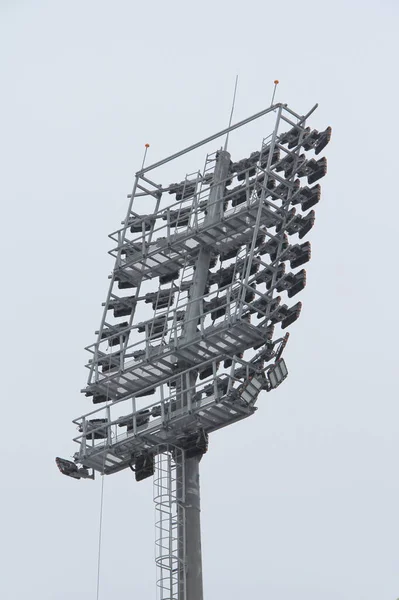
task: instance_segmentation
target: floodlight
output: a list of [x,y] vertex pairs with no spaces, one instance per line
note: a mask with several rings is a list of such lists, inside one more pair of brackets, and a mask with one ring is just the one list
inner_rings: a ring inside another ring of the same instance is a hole
[[301,312],[302,304],[303,303],[299,302],[287,310],[286,316],[282,319],[281,324],[282,329],[286,328],[296,321],[299,317]]
[[283,338],[279,343],[279,345],[276,351],[275,357],[276,361],[280,359],[284,350],[286,346],[290,335],[289,332],[286,332]]
[[223,363],[223,367],[226,369],[230,367],[233,363],[234,357],[240,359],[241,359],[244,357],[244,353],[242,352],[238,352],[233,356],[225,359]]
[[301,144],[305,150],[309,150],[315,146],[319,138],[320,133],[316,130],[310,130],[305,133]]
[[231,169],[232,173],[236,172],[238,181],[241,181],[245,179],[248,174],[249,178],[254,176],[256,172],[256,164],[248,159],[243,159],[238,162],[233,164]]
[[128,220],[128,224],[130,225],[130,232],[141,233],[144,228],[144,231],[149,231],[153,224],[153,219],[148,215],[144,215],[140,216],[136,215],[136,216]]
[[298,145],[301,138],[301,145],[306,150],[315,149],[315,154],[319,154],[324,149],[331,139],[332,128],[328,127],[321,133],[316,130],[312,130],[308,127],[304,128],[295,125],[292,129],[284,133],[280,137],[280,144],[288,144],[288,148],[291,149]]
[[[261,340],[253,346],[253,350],[258,350],[264,346],[268,347],[270,342],[274,344],[273,340],[272,340],[275,328],[273,324],[269,324],[264,330],[264,334]],[[282,300],[278,297],[275,304],[270,304],[270,315],[272,315],[274,310],[278,307],[279,302]],[[257,360],[258,354],[253,358],[251,359],[251,363],[256,364]]]
[[327,171],[327,159],[324,157],[318,160],[312,159],[303,161],[299,167],[296,171],[298,177],[302,177],[306,176],[310,185],[326,175]]
[[119,289],[128,289],[136,287],[136,286],[126,279],[121,279],[119,275],[116,279],[118,286]]
[[176,199],[177,201],[191,197],[194,195],[196,188],[198,183],[197,180],[193,181],[187,180],[179,183],[173,183],[169,185],[169,194],[176,194]]
[[85,393],[88,396],[92,396],[92,400],[93,404],[98,404],[103,403],[108,401],[108,399],[107,394],[105,394],[97,392],[91,392],[89,391]]
[[[148,423],[150,418],[150,412],[147,408],[138,412],[135,417],[136,427],[140,427]],[[121,417],[118,421],[118,427],[126,427],[127,431],[132,431],[134,428],[134,419],[133,415],[127,415],[129,416]]]
[[232,206],[235,207],[247,201],[247,188],[244,186],[238,186],[234,188],[233,188],[229,194],[229,200],[231,199]]
[[107,330],[102,331],[102,338],[100,339],[107,339],[110,346],[115,346],[125,342],[129,336],[129,332],[120,333],[111,329]]
[[61,473],[68,476],[76,479],[87,478],[94,478],[89,473],[88,469],[84,467],[78,468],[76,464],[68,460],[57,457],[55,460],[58,467]]
[[311,188],[307,187],[299,188],[294,194],[291,199],[291,204],[300,204],[303,211],[305,211],[318,203],[320,199],[321,195],[321,188],[319,184],[317,184]]
[[236,257],[240,251],[242,247],[242,244],[237,243],[236,245],[231,245],[230,249],[222,251],[220,254],[220,261],[222,262]]
[[173,281],[179,278],[180,272],[180,270],[178,270],[167,274],[159,277],[159,281],[160,285],[161,285],[172,282]]
[[101,418],[97,419],[91,419],[83,423],[78,426],[78,430],[86,434],[87,439],[91,440],[98,439],[106,439],[108,434],[108,429],[105,427],[102,428],[101,425],[107,424],[108,420],[105,418]]
[[302,244],[298,244],[287,247],[282,256],[282,260],[289,260],[291,268],[296,268],[306,263],[310,260],[311,256],[311,246],[310,242],[306,242]]
[[208,448],[208,435],[203,429],[199,429],[195,434],[192,434],[180,440],[181,448],[185,450],[186,458],[193,458],[198,456],[200,457],[207,452]]
[[[213,373],[213,365],[211,364],[202,368],[201,366],[199,369],[199,379],[201,380],[206,379],[212,375]],[[215,365],[215,370],[219,369],[220,364],[218,361]]]
[[314,171],[307,175],[308,183],[311,184],[315,182],[326,175],[327,171],[327,159],[324,157],[316,161],[315,160],[316,164],[312,164],[312,169]]
[[[252,165],[256,165],[259,161],[262,169],[266,168],[269,158],[270,146],[264,145],[261,151],[255,151],[251,153],[249,159],[243,159],[246,160]],[[279,156],[279,149],[275,148],[272,155],[271,161],[271,165],[275,164],[278,160]],[[233,163],[231,167],[231,172],[237,172],[240,170],[238,166],[240,164],[240,160],[238,163]]]
[[[264,345],[262,350],[260,351],[252,361],[254,365],[264,364],[270,361],[274,357],[275,353],[274,349],[275,343],[271,340],[268,339]],[[253,348],[258,350],[258,347]]]
[[208,302],[204,302],[204,313],[211,313],[212,320],[215,320],[225,315],[227,308],[226,301],[226,297],[216,297]]
[[312,130],[309,134],[305,136],[303,140],[302,145],[305,150],[315,149],[315,154],[317,155],[326,147],[329,142],[331,138],[332,128],[327,126],[326,130],[320,133],[316,130]]
[[135,295],[129,296],[109,301],[108,306],[107,305],[108,310],[113,310],[114,317],[121,317],[130,315],[137,301]]
[[312,228],[314,224],[315,220],[315,212],[312,210],[304,216],[296,215],[289,221],[285,229],[288,234],[292,235],[297,233],[299,238],[302,239]]
[[276,273],[276,280],[280,280],[283,276],[285,271],[285,267],[284,263],[280,263],[277,267],[266,267],[261,270],[257,273],[256,280],[255,280],[257,284],[266,283],[267,290],[271,288],[272,281]]
[[190,215],[191,211],[190,207],[186,207],[179,210],[169,210],[163,214],[162,219],[168,221],[170,226],[175,227],[179,227],[183,226],[188,225],[190,219]]
[[280,159],[276,165],[275,166],[275,171],[278,173],[284,170],[284,174],[286,178],[292,171],[294,161],[298,159],[297,158],[295,154],[285,154],[284,158]]
[[121,353],[119,349],[118,351],[110,353],[98,359],[98,365],[100,366],[103,373],[110,371],[114,369],[120,365],[121,357]]
[[284,359],[280,358],[273,366],[272,368],[268,370],[267,375],[271,388],[273,389],[279,386],[284,380],[288,375],[288,371]]
[[280,135],[279,140],[280,144],[288,144],[288,147],[291,149],[299,144],[299,139],[310,132],[310,127],[304,128],[295,124],[290,130]]
[[167,318],[165,314],[160,317],[138,324],[138,332],[143,333],[141,332],[146,332],[151,339],[155,339],[162,336],[163,332],[165,328]]
[[331,127],[327,127],[325,131],[320,134],[319,133],[319,138],[316,144],[315,149],[315,154],[318,155],[326,146],[330,141],[331,139],[332,129]]
[[273,196],[276,196],[280,198],[284,201],[286,201],[290,195],[290,200],[292,204],[294,204],[293,199],[297,191],[300,187],[300,181],[297,179],[292,182],[290,181],[284,181],[284,183],[280,183],[273,191]]
[[[264,145],[261,152],[260,163],[261,168],[266,168],[268,163],[270,150],[270,146],[266,145]],[[280,155],[280,151],[278,147],[277,146],[273,149],[272,156],[272,157],[270,161],[270,165],[272,166],[276,164],[276,163],[279,159]]]
[[169,304],[173,304],[175,295],[173,290],[174,289],[170,288],[165,290],[160,289],[156,292],[147,293],[144,299],[145,303],[151,303],[153,310],[166,308]]
[[144,452],[136,457],[134,465],[130,465],[131,469],[135,472],[135,478],[138,482],[143,480],[154,475],[155,470],[155,466],[154,455],[148,452]]
[[286,328],[293,323],[299,318],[302,306],[302,302],[299,302],[293,306],[289,308],[285,304],[277,308],[272,315],[271,320],[272,323],[277,323],[281,322],[282,329]]
[[274,237],[270,238],[265,242],[259,245],[258,252],[260,255],[269,254],[271,261],[275,260],[279,251],[283,251],[288,247],[289,243],[287,235],[284,233],[283,237],[279,236],[280,237]]
[[276,286],[276,290],[279,292],[286,290],[290,298],[300,292],[306,285],[306,271],[303,269],[296,274],[292,273],[288,273],[277,282]]
[[[274,297],[276,298],[271,299],[265,296],[255,301],[250,308],[250,312],[253,313],[257,312],[257,318],[259,319],[264,317],[267,309],[269,310],[269,314],[273,315],[277,309],[279,304],[282,301],[280,296]],[[272,323],[274,322],[272,319]]]
[[[230,173],[237,173],[237,179],[240,181],[244,180],[246,176],[253,177],[256,172],[257,163],[260,161],[261,168],[265,168],[268,162],[270,146],[265,146],[261,152],[253,152],[249,158],[245,158],[230,165]],[[279,150],[275,147],[272,154],[271,163],[273,165],[279,160]]]

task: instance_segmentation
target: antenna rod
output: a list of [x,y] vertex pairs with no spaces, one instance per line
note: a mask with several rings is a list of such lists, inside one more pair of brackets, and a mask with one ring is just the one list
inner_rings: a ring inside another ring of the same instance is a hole
[[271,102],[271,106],[272,106],[274,101],[277,85],[279,84],[279,80],[275,79],[277,80],[274,80],[274,86]]
[[[238,74],[236,75],[235,84],[233,98],[230,116],[228,127],[229,128],[231,127],[235,104],[236,95],[238,83]],[[229,136],[229,130],[226,135],[226,139],[224,149],[224,151],[227,151],[228,140]]]
[[143,170],[145,163],[146,158],[148,149],[150,145],[147,142],[145,145],[145,149],[142,163],[141,170]]

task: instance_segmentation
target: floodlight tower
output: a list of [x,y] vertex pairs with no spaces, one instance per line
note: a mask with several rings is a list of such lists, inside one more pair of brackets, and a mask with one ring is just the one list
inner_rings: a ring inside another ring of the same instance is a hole
[[[137,172],[124,225],[109,236],[116,245],[110,253],[116,259],[96,342],[87,348],[90,353],[88,385],[82,392],[100,407],[74,420],[80,433],[74,440],[80,446],[72,461],[56,458],[59,469],[73,478],[94,478],[95,471],[108,475],[131,467],[138,481],[154,475],[157,537],[156,542],[158,600],[203,600],[200,525],[199,461],[208,448],[208,434],[254,414],[259,393],[276,388],[289,374],[282,355],[289,333],[275,333],[276,326],[284,330],[300,317],[301,301],[290,307],[281,302],[280,292],[292,298],[306,286],[306,272],[297,268],[310,260],[310,242],[298,243],[292,237],[302,239],[314,225],[314,206],[320,200],[320,184],[308,187],[326,174],[326,159],[307,158],[306,152],[320,153],[330,140],[331,127],[321,133],[305,125],[315,106],[303,117],[286,106],[278,103],[167,158]],[[180,183],[160,184],[150,172],[159,173],[166,164],[170,167],[183,156],[267,114],[273,119],[273,131],[250,156],[234,163],[225,148],[206,156],[204,170],[188,175]],[[176,196],[173,203],[167,200],[170,194]],[[286,262],[294,271],[286,272]]]

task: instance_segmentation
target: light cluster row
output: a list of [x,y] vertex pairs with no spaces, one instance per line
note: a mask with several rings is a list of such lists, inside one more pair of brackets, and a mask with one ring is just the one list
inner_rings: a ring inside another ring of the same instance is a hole
[[[265,146],[262,151],[252,153],[249,158],[231,163],[228,177],[225,182],[223,209],[226,219],[232,211],[242,210],[242,215],[257,200],[265,203],[260,226],[256,234],[253,256],[249,256],[249,243],[231,243],[228,249],[215,255],[209,271],[202,311],[214,323],[219,319],[227,318],[231,304],[238,301],[241,292],[240,285],[245,273],[249,279],[242,300],[244,306],[240,318],[249,320],[253,314],[267,322],[259,324],[262,328],[279,323],[285,329],[298,318],[301,310],[300,301],[290,307],[281,303],[281,297],[273,296],[273,292],[286,292],[290,299],[306,286],[306,270],[286,273],[286,261],[293,270],[310,260],[311,251],[310,242],[291,244],[288,236],[297,235],[301,240],[314,225],[315,215],[313,210],[304,214],[297,213],[297,207],[305,212],[320,201],[320,185],[309,186],[326,174],[326,159],[308,159],[299,151],[314,149],[317,155],[325,146],[331,137],[330,127],[322,133],[297,126],[280,136],[271,153],[271,146]],[[147,355],[144,350],[131,353],[121,351],[132,333],[142,333],[151,345],[155,339],[167,344],[171,327],[184,321],[184,310],[173,310],[175,298],[190,289],[191,280],[182,277],[180,268],[159,277],[159,288],[153,292],[119,297],[113,296],[106,307],[116,318],[130,316],[140,301],[151,305],[154,315],[152,319],[131,326],[127,321],[105,326],[100,333],[100,340],[106,340],[110,347],[121,347],[114,352],[97,360],[102,372],[112,374],[123,368],[127,357],[140,361]],[[178,184],[171,184],[164,190],[176,196],[179,206],[153,215],[134,215],[129,222],[131,232],[142,232],[143,240],[124,247],[121,252],[128,258],[140,253],[144,264],[146,253],[154,242],[146,238],[160,219],[179,232],[190,229],[194,212],[206,212],[206,200],[195,203],[199,180],[187,180]],[[88,389],[85,394],[92,396],[95,403],[107,400],[106,394]],[[135,288],[134,282],[116,277],[119,289]],[[202,178],[201,184],[212,185],[212,175],[208,174]],[[201,376],[209,371],[208,367],[198,371]],[[236,261],[226,267],[222,264],[231,259]],[[308,185],[302,186],[300,179],[306,177]],[[235,178],[243,184],[231,187]],[[264,283],[267,293],[258,289]],[[194,255],[190,265],[195,263]]]

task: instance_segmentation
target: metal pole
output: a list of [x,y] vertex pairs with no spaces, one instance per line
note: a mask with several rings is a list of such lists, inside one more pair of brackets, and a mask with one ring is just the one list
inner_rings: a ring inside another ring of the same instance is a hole
[[[201,457],[196,457],[182,460],[183,465],[177,465],[178,470],[184,468],[185,496],[182,500],[184,504],[184,524],[181,533],[183,544],[179,548],[180,565],[185,562],[185,586],[179,586],[179,600],[203,600],[202,562],[201,549],[199,463]],[[201,297],[204,295],[212,253],[212,248],[208,246],[202,246],[198,256],[193,283],[190,290],[189,303],[186,314],[184,336],[187,341],[195,336],[201,309]],[[213,183],[209,194],[207,212],[205,224],[209,225],[220,221],[223,210],[223,201],[225,182],[228,176],[230,161],[230,154],[222,149],[217,156],[213,178]],[[188,395],[193,395],[196,378],[194,373],[190,378],[190,389],[187,394],[182,393],[182,399]]]

